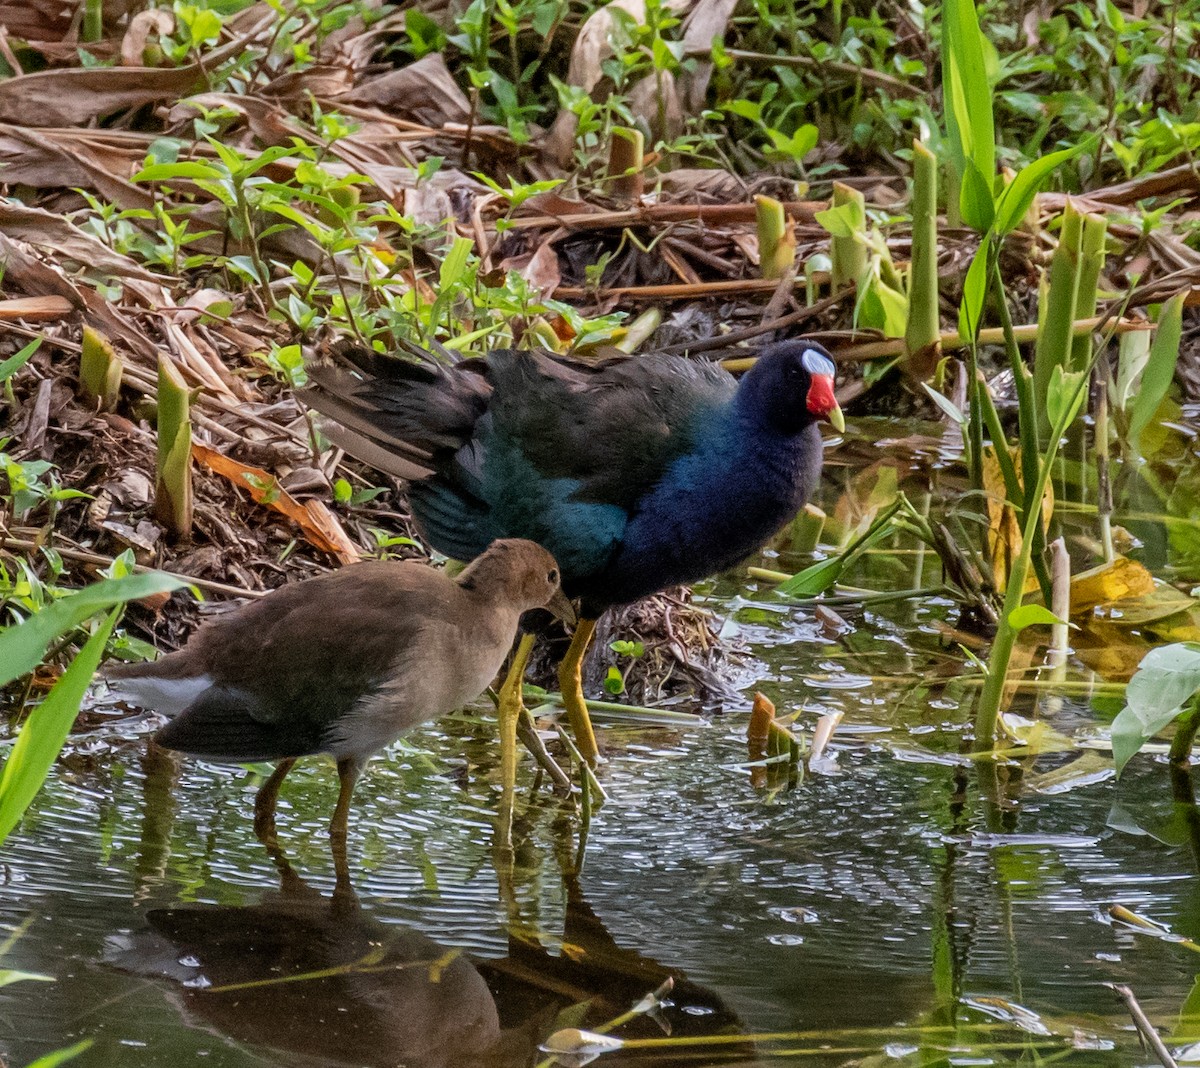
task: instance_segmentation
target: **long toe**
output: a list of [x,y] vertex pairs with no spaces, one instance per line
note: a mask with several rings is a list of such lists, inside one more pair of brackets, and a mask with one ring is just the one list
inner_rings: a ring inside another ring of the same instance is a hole
[[590,766],[595,767],[599,762],[599,753],[582,686],[582,661],[596,626],[596,619],[581,619],[572,638],[571,644],[559,667],[560,692],[581,756]]

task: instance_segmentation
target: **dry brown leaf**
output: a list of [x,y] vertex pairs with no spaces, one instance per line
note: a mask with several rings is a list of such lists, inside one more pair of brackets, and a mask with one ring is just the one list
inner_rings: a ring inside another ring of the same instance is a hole
[[1090,612],[1098,606],[1151,594],[1155,588],[1153,577],[1141,563],[1124,557],[1118,557],[1113,560],[1073,576],[1070,585],[1070,603],[1072,616]]
[[524,278],[538,293],[541,300],[550,298],[561,281],[561,274],[558,257],[553,247],[553,242],[564,234],[560,228],[544,240],[521,267],[506,260],[500,266],[504,271],[517,269]]
[[75,0],[10,0],[0,4],[0,24],[10,36],[29,42],[60,42],[69,32],[79,7]]
[[[737,4],[737,0],[699,0],[684,22],[682,49],[684,56],[711,52],[713,41],[723,37]],[[688,114],[699,114],[705,105],[707,91],[713,68],[712,61],[698,56],[684,75],[681,95],[684,107]]]
[[344,563],[357,562],[359,554],[334,516],[317,501],[316,508],[301,504],[280,487],[277,479],[266,470],[241,463],[215,450],[198,443],[192,443],[192,455],[195,460],[210,470],[226,478],[234,485],[249,492],[255,501],[273,508],[297,524],[308,541],[319,549],[337,556]]
[[171,33],[174,27],[174,16],[166,9],[150,9],[137,12],[131,19],[121,44],[121,63],[127,67],[137,67],[143,65],[146,46],[151,34],[162,36]]
[[0,165],[5,181],[41,188],[77,187],[96,191],[105,199],[125,209],[135,208],[149,210],[153,205],[153,197],[149,189],[136,186],[127,179],[141,166],[152,138],[147,135],[116,131],[61,129],[36,129],[0,124]]
[[[612,40],[617,28],[615,10],[623,11],[639,24],[645,23],[646,7],[644,0],[612,0],[608,4],[592,13],[584,23],[572,48],[566,82],[590,94],[597,86],[603,75],[602,64],[614,54]],[[543,153],[547,161],[564,168],[572,157],[578,118],[571,110],[562,109],[542,143]],[[663,6],[673,14],[680,14],[690,7],[694,0],[666,0]]]
[[163,100],[177,98],[205,85],[207,69],[246,48],[244,42],[234,41],[206,54],[204,63],[165,69],[140,67],[51,69],[0,81],[0,121],[39,127],[83,125],[116,112]]
[[37,297],[54,295],[63,298],[85,313],[85,319],[112,340],[121,342],[128,349],[150,362],[157,360],[158,348],[113,305],[87,286],[77,287],[59,271],[38,259],[23,242],[13,241],[0,231],[0,260],[5,266],[5,280],[30,296]]
[[337,97],[337,104],[347,103],[379,108],[390,114],[404,116],[433,127],[440,127],[449,122],[468,122],[470,114],[470,103],[451,75],[440,53],[431,53],[416,62],[364,82]]
[[73,314],[77,308],[70,300],[60,296],[44,296],[40,297],[15,298],[0,300],[0,320],[4,321],[23,320],[31,322],[57,321]]
[[111,275],[161,283],[164,279],[149,272],[130,258],[113,250],[60,215],[12,201],[0,201],[0,227],[8,236]]

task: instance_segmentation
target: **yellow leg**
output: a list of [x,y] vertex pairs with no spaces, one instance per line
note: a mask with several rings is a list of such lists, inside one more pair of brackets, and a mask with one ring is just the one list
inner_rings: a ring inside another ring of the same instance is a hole
[[561,695],[580,753],[590,766],[595,767],[600,757],[589,714],[582,690],[582,661],[595,630],[597,619],[579,619],[569,648],[561,663],[558,671]]
[[525,634],[521,638],[505,680],[500,690],[498,711],[500,743],[502,792],[500,806],[498,836],[500,847],[511,850],[511,835],[517,763],[517,726],[523,706],[522,695],[523,680],[529,656],[535,641],[535,634]]
[[254,829],[257,837],[264,842],[275,838],[275,810],[281,784],[296,762],[296,758],[287,758],[280,761],[268,779],[259,790],[255,800],[255,810]]
[[352,758],[338,759],[337,766],[340,782],[339,796],[329,828],[331,848],[335,865],[335,872],[339,885],[344,881],[348,881],[347,847],[349,810],[354,789],[361,770],[357,761]]

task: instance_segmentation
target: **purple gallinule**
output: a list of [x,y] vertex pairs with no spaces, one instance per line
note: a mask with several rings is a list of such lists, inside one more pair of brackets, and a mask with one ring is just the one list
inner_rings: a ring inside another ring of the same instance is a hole
[[[255,827],[261,838],[270,835],[279,787],[298,757],[327,753],[336,759],[341,787],[330,830],[335,847],[344,853],[350,797],[367,759],[409,728],[455,709],[476,698],[496,676],[513,644],[522,612],[545,606],[572,619],[571,606],[561,591],[558,566],[549,552],[528,540],[493,541],[456,579],[422,563],[365,562],[282,588],[232,611],[198,630],[184,648],[151,663],[110,666],[104,672],[116,697],[172,717],[153,737],[162,746],[216,762],[280,761],[255,798]],[[515,737],[509,741],[515,763]]]
[[[427,542],[447,556],[470,560],[496,537],[526,537],[549,548],[561,565],[565,593],[582,601],[582,617],[559,671],[562,696],[582,753],[592,763],[598,756],[579,676],[582,657],[602,610],[726,569],[763,545],[806,501],[823,467],[819,419],[844,427],[834,392],[834,365],[827,351],[811,341],[791,340],[763,347],[753,368],[738,380],[718,365],[665,354],[587,362],[539,352],[502,350],[445,364],[416,349],[417,361],[384,357],[364,350],[342,349],[340,362],[313,365],[304,399],[327,418],[328,437],[368,464],[409,481],[412,512]],[[521,671],[533,639],[525,637],[512,670]]]

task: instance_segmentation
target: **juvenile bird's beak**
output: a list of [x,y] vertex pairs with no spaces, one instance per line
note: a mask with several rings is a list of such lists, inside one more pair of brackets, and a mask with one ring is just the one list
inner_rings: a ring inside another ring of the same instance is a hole
[[573,626],[578,622],[578,615],[571,601],[562,590],[558,588],[545,607],[548,611],[563,623]]

